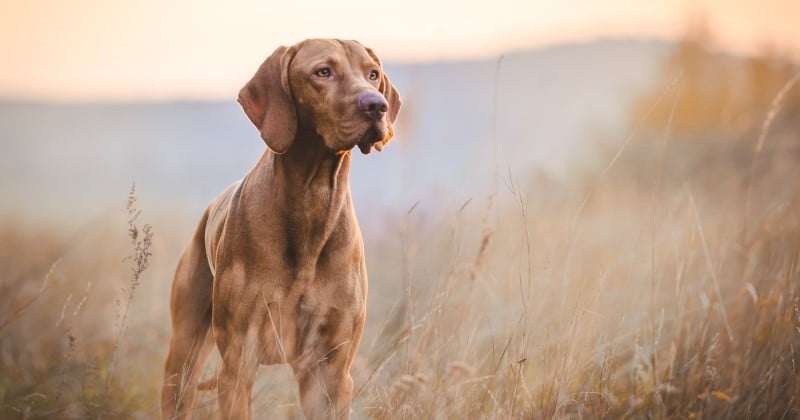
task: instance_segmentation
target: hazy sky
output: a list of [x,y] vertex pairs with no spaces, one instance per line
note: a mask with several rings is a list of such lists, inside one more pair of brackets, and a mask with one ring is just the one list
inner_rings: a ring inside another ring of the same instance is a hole
[[289,44],[308,37],[331,37],[357,39],[374,48],[385,61],[398,62],[463,59],[495,56],[503,52],[565,42],[588,40],[605,37],[650,37],[674,39],[684,32],[690,20],[704,16],[721,48],[744,54],[769,44],[800,58],[800,0],[462,0],[396,0],[392,2],[356,0],[304,1],[290,0],[271,1],[137,0],[0,0],[0,97],[54,100],[97,100],[231,98],[262,61],[278,45]]

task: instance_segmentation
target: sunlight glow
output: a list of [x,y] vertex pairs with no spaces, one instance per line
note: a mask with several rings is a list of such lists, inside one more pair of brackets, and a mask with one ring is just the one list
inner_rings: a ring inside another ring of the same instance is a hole
[[0,7],[0,55],[4,63],[0,72],[0,98],[27,98],[51,100],[104,100],[228,98],[275,47],[310,37],[356,38],[377,50],[384,60],[397,63],[486,58],[510,51],[568,42],[577,42],[606,37],[626,37],[675,39],[685,31],[688,20],[705,17],[721,48],[738,53],[750,53],[767,45],[800,56],[800,2],[791,0],[743,1],[708,0],[700,2],[659,0],[650,2],[623,0],[608,2],[572,0],[556,4],[537,0],[460,1],[452,0],[435,1],[413,0],[380,4],[347,0],[307,3],[286,2],[279,7],[264,1],[206,2],[144,0],[133,2],[31,0],[24,2],[4,2]]

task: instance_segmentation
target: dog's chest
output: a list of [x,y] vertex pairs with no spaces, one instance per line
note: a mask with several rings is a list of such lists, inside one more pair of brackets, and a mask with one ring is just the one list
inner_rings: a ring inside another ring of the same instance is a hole
[[361,280],[355,277],[337,285],[325,284],[301,285],[297,284],[285,294],[279,292],[264,301],[266,309],[263,314],[254,316],[251,321],[257,323],[262,322],[260,330],[261,334],[259,347],[263,350],[261,362],[266,364],[290,361],[299,369],[304,365],[318,360],[321,355],[333,356],[335,350],[347,344],[353,333],[356,321],[363,312],[366,298]]
[[347,218],[349,215],[342,211],[344,198],[333,196],[329,189],[318,187],[311,187],[304,193],[302,198],[291,204],[286,214],[285,235],[289,252],[294,253],[294,261],[299,262],[324,258],[323,251],[335,251],[337,247],[347,246],[338,233],[343,229],[348,222]]

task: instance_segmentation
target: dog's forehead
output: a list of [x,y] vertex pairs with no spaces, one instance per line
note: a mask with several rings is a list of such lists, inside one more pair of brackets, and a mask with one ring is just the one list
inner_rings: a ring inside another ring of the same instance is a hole
[[357,42],[353,41],[330,39],[309,39],[296,45],[295,61],[310,62],[328,61],[335,58],[337,62],[345,59],[349,61],[374,62],[363,45]]

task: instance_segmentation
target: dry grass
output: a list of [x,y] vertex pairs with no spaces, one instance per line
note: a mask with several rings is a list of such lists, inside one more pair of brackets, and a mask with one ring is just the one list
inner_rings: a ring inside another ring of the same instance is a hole
[[[786,164],[785,153],[770,152],[773,135],[800,145],[800,126],[762,127],[749,137],[747,165],[719,164],[685,170],[685,159],[706,150],[707,144],[674,142],[667,123],[654,141],[633,141],[623,154],[610,153],[600,169],[566,183],[528,182],[509,173],[503,188],[490,199],[477,197],[451,209],[431,208],[421,202],[396,222],[397,234],[367,241],[371,298],[367,328],[354,369],[356,418],[794,418],[800,416],[800,194],[797,164]],[[124,220],[102,220],[76,236],[65,238],[55,229],[28,229],[7,222],[0,226],[0,389],[2,418],[155,417],[169,328],[167,305],[169,284],[179,249],[192,226],[170,220],[153,222],[153,230],[138,228],[133,217],[133,251],[124,236]],[[255,409],[278,416],[298,417],[296,392],[288,368],[267,366],[258,378]],[[215,415],[215,397],[208,393],[200,400],[199,418]],[[663,105],[675,111],[670,90]],[[773,103],[770,113],[786,112],[780,103]],[[151,252],[153,266],[145,273]]]
[[[657,195],[615,184],[593,186],[591,198],[551,185],[522,190],[509,180],[509,189],[498,196],[496,209],[473,200],[463,209],[452,209],[443,228],[425,228],[423,208],[408,214],[406,235],[384,242],[386,249],[373,249],[371,255],[391,254],[399,241],[405,244],[399,274],[388,264],[373,264],[369,325],[354,372],[356,383],[355,416],[381,418],[520,417],[524,418],[621,417],[791,418],[798,415],[800,323],[799,304],[800,217],[796,194],[753,202],[749,223],[744,223],[742,194],[722,195],[686,187]],[[1,345],[3,417],[55,415],[67,418],[113,415],[153,417],[157,408],[157,395],[167,336],[166,287],[136,299],[159,302],[149,314],[135,299],[131,310],[138,318],[121,337],[115,337],[120,306],[114,300],[128,298],[134,287],[125,271],[123,241],[109,233],[92,233],[68,253],[59,255],[58,240],[41,238],[45,233],[18,232],[8,224],[4,229],[3,323]],[[271,367],[258,386],[256,407],[289,415],[299,413],[287,370]],[[154,275],[143,277],[144,282],[169,283],[170,268],[166,265]],[[206,396],[204,413],[214,413],[213,395]],[[95,246],[119,242],[120,247]]]

